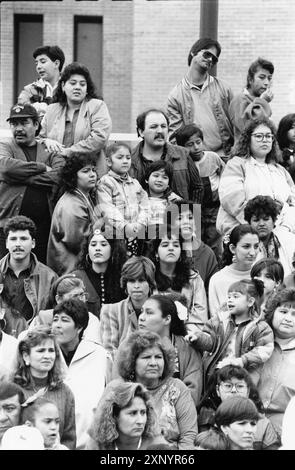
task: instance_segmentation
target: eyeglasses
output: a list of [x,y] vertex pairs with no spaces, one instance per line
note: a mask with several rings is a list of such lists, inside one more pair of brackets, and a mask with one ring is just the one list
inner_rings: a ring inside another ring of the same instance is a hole
[[78,299],[82,301],[87,301],[88,299],[88,293],[86,292],[82,292],[75,294],[70,297],[73,299]]
[[228,382],[223,382],[218,386],[225,392],[231,392],[234,387],[236,391],[239,392],[243,392],[247,390],[248,388],[246,384],[242,383],[233,383],[235,384]]
[[251,135],[255,138],[257,142],[260,142],[264,140],[264,137],[266,141],[270,142],[272,141],[274,137],[273,134],[269,133],[268,134],[258,133],[252,133]]
[[204,59],[211,59],[213,64],[213,65],[217,64],[218,60],[218,57],[214,55],[214,54],[207,50],[204,50],[202,53]]

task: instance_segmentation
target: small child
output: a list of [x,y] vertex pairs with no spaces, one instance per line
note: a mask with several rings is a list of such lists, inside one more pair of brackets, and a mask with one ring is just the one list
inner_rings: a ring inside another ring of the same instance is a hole
[[108,173],[102,176],[98,183],[98,202],[103,213],[108,222],[115,230],[116,236],[120,238],[124,237],[127,241],[127,249],[129,255],[139,255],[138,251],[139,247],[138,242],[139,238],[144,239],[145,235],[145,229],[147,224],[149,211],[149,206],[147,193],[136,179],[131,177],[128,173],[131,166],[131,151],[129,146],[121,141],[108,146],[106,150],[106,158],[109,169]]
[[39,397],[34,401],[23,408],[22,416],[22,420],[25,425],[34,427],[38,429],[42,435],[44,440],[44,448],[48,450],[68,450],[68,448],[60,443],[59,428],[59,421],[60,423],[58,408],[53,402],[43,397]]
[[259,379],[259,374],[258,370],[262,364],[270,358],[274,348],[274,339],[273,332],[269,325],[259,316],[260,308],[260,304],[264,291],[264,285],[262,281],[256,279],[250,280],[245,279],[234,283],[229,287],[228,293],[227,308],[222,310],[205,324],[202,332],[188,335],[187,338],[197,350],[207,351],[203,358],[207,381],[214,372],[215,368],[220,368],[230,364],[243,367],[251,373],[252,380],[257,383]]
[[216,230],[216,220],[218,211],[220,204],[218,192],[220,177],[225,165],[221,158],[217,153],[210,151],[205,151],[203,147],[203,132],[196,124],[190,124],[181,127],[176,134],[176,139],[177,145],[183,146],[189,150],[191,158],[195,163],[203,182],[204,192],[202,207],[202,240],[213,249],[218,260],[220,258],[222,249],[220,234]]
[[[170,162],[159,160],[150,164],[145,173],[145,180],[148,186],[149,207],[148,230],[152,236],[153,234],[153,230],[156,231],[156,227],[160,227],[164,222],[165,211],[168,203],[172,203],[177,200],[181,200],[181,197],[179,196],[170,189],[173,177],[173,168]],[[148,238],[153,238],[148,232]]]
[[250,275],[252,279],[259,279],[263,282],[264,286],[264,292],[263,301],[260,308],[264,318],[264,310],[268,299],[272,297],[283,284],[284,280],[284,270],[281,262],[273,258],[262,258],[253,265],[251,269]]

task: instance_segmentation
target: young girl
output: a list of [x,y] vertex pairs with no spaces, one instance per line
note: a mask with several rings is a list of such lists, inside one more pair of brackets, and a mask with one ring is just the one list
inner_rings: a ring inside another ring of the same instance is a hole
[[290,174],[295,183],[295,153],[294,155],[295,147],[295,114],[291,113],[283,117],[280,121],[278,128],[277,137],[280,149],[282,150],[283,164]]
[[199,350],[207,351],[207,354],[203,355],[205,372],[208,380],[215,370],[230,364],[246,368],[250,373],[253,380],[256,384],[260,376],[257,370],[271,355],[274,348],[274,341],[272,329],[259,315],[260,303],[264,290],[264,286],[262,281],[254,279],[250,280],[245,279],[234,283],[229,287],[228,292],[227,308],[206,323],[202,332],[197,332],[193,335],[188,335],[187,337],[195,348]]
[[255,263],[252,268],[250,273],[251,279],[259,279],[263,282],[264,286],[264,292],[263,301],[261,305],[261,312],[264,312],[265,305],[270,297],[276,293],[278,289],[282,286],[284,279],[284,270],[282,264],[277,260],[273,258],[263,258]]
[[150,164],[145,173],[145,180],[148,186],[149,207],[148,230],[147,238],[150,239],[156,235],[157,226],[161,226],[165,220],[165,211],[168,203],[172,203],[177,200],[181,200],[181,197],[179,196],[170,189],[171,187],[173,176],[173,168],[170,162],[159,160]]
[[48,450],[69,450],[65,445],[60,444],[59,427],[59,421],[60,423],[58,408],[53,402],[43,397],[40,397],[29,404],[29,400],[23,405],[22,420],[25,425],[31,426],[37,428],[41,433],[44,440],[44,448]]
[[98,201],[105,218],[114,229],[116,238],[125,238],[127,242],[128,255],[138,254],[138,239],[145,239],[145,230],[147,223],[149,210],[148,197],[139,182],[128,174],[131,164],[131,151],[128,145],[122,142],[118,142],[107,147],[106,154],[107,163],[109,170],[107,174],[102,176],[98,183]]

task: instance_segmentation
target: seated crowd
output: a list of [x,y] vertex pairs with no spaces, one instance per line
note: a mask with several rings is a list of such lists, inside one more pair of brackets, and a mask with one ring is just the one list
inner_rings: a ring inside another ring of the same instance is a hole
[[[246,90],[234,97],[229,86],[208,73],[222,52],[219,42],[205,37],[194,44],[189,52],[187,76],[169,93],[167,111],[155,107],[144,111],[135,120],[140,141],[133,149],[125,142],[108,143],[112,124],[106,103],[97,94],[88,68],[74,61],[63,69],[65,57],[59,46],[42,46],[33,53],[39,80],[24,87],[8,118],[13,136],[0,142],[0,449],[97,450],[256,450],[295,449],[294,426],[291,419],[295,394],[295,176],[295,113],[282,118],[278,130],[270,119],[273,94],[270,88],[274,65],[260,57],[249,67]],[[215,95],[214,110],[208,97]]]

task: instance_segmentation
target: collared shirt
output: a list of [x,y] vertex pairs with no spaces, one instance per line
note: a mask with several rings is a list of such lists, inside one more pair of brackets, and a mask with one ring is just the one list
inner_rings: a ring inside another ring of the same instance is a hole
[[20,272],[18,276],[16,276],[9,263],[8,267],[4,277],[4,287],[2,295],[5,302],[11,307],[17,310],[26,320],[30,320],[33,315],[33,308],[30,302],[25,293],[24,284],[24,280],[30,276],[33,271],[35,266],[33,258],[31,257],[30,265],[24,270]]
[[212,99],[210,89],[212,78],[208,75],[201,89],[189,81],[187,77],[184,78],[190,88],[194,106],[194,123],[203,130],[204,138],[204,148],[213,151],[217,151],[222,149],[222,142],[217,122],[212,107]]

